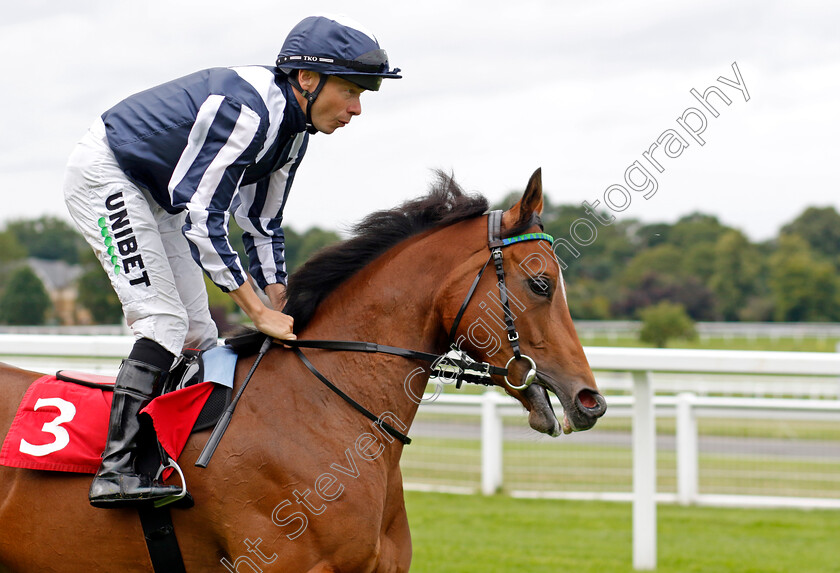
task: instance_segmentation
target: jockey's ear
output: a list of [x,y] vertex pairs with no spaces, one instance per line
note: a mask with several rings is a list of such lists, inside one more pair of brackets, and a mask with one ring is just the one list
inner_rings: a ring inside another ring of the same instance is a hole
[[529,180],[525,191],[521,199],[503,215],[502,224],[503,228],[511,228],[526,223],[531,220],[534,213],[541,215],[543,208],[542,186],[541,179],[541,168],[538,168],[532,175]]

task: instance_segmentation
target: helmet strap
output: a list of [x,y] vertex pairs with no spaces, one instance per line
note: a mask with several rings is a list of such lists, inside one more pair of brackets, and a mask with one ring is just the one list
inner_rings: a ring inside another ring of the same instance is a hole
[[328,74],[319,73],[319,82],[315,89],[311,92],[302,88],[299,82],[296,74],[288,76],[288,80],[300,93],[307,100],[306,117],[306,129],[309,134],[314,134],[318,131],[312,122],[312,108],[315,101],[328,80]]

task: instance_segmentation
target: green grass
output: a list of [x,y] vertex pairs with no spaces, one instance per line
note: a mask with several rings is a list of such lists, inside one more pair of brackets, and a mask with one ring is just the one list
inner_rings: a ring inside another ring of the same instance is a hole
[[[505,442],[503,451],[504,491],[524,490],[602,492],[630,492],[632,488],[632,451],[628,448],[555,441],[542,440],[533,442]],[[716,453],[700,453],[699,458],[699,493],[840,498],[840,460],[833,459]],[[480,484],[480,444],[477,440],[417,437],[409,448],[404,451],[401,466],[405,482],[466,487],[476,489]],[[676,458],[673,450],[659,450],[657,454],[657,492],[676,492]]]
[[[715,337],[705,337],[690,341],[680,339],[672,341],[668,346],[672,348],[737,350],[790,351],[825,352],[836,352],[836,346],[840,339],[834,338],[779,338],[775,339],[767,338],[757,338],[735,337],[731,338]],[[603,336],[580,336],[581,343],[585,346],[628,347],[651,347],[651,345],[643,343],[636,338],[628,336],[624,336],[612,338]]]
[[[698,419],[698,435],[703,436],[717,436],[798,440],[817,440],[833,442],[840,441],[840,426],[837,422],[813,420],[765,419],[735,418],[709,418],[703,417]],[[608,415],[598,421],[594,431],[621,431],[630,432],[632,428],[632,420],[628,417],[611,419]],[[657,435],[676,435],[676,419],[660,417],[656,420]],[[505,423],[512,423],[508,418]]]
[[[567,571],[578,573],[632,573],[632,521],[630,504],[513,499],[503,496],[485,497],[406,492],[406,502],[413,540],[413,573],[517,573]],[[840,573],[840,545],[837,541],[840,528],[840,512],[824,511],[719,509],[660,506],[658,510],[658,573],[727,572],[750,573]]]
[[[723,436],[749,438],[764,438],[802,440],[840,441],[840,424],[832,421],[808,420],[729,418],[700,417],[698,421],[698,431],[700,436]],[[632,432],[632,419],[628,416],[610,416],[609,410],[607,415],[598,421],[592,432]],[[426,411],[421,407],[415,420],[446,423],[456,420],[466,423],[480,424],[480,415],[459,415],[455,417],[449,414]],[[657,434],[674,436],[676,432],[676,419],[671,417],[659,417],[656,421]],[[504,418],[505,427],[515,427],[528,428],[527,415],[523,407],[522,415],[518,417],[513,416]],[[563,440],[551,440],[534,433],[534,440],[549,442]],[[513,399],[508,397],[511,404]]]

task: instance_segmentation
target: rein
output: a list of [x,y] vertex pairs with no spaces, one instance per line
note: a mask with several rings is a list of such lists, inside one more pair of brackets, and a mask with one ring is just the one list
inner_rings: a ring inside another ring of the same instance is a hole
[[[448,353],[443,355],[360,341],[322,340],[283,340],[283,344],[290,347],[310,372],[331,390],[362,414],[405,445],[410,444],[412,439],[383,421],[336,386],[314,367],[300,348],[310,348],[327,350],[389,354],[409,359],[423,360],[432,364],[432,371],[457,381],[456,388],[460,388],[463,382],[492,386],[491,375],[503,376],[506,384],[512,389],[519,390],[525,389],[536,379],[537,373],[536,365],[533,359],[521,353],[518,334],[510,306],[503,265],[502,248],[520,242],[534,240],[545,240],[553,244],[553,236],[542,232],[523,234],[505,239],[501,238],[502,210],[489,212],[488,221],[488,244],[491,254],[476,276],[457,314],[449,333],[450,345],[458,355],[453,357]],[[494,264],[499,288],[499,299],[502,303],[507,336],[514,354],[503,367],[473,360],[453,343],[457,329],[483,275],[492,260]],[[267,349],[267,344],[271,339],[267,338],[256,361],[252,367],[229,410],[224,424],[219,423],[211,435],[196,465],[206,467],[228,424],[234,408],[261,357]],[[508,379],[510,365],[517,360],[526,360],[530,367],[521,385],[512,384]],[[447,375],[451,372],[445,366],[453,366],[458,369],[453,378]]]

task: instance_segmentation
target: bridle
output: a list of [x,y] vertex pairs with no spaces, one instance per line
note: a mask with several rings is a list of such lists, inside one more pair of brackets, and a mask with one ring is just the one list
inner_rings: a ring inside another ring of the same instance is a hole
[[[460,388],[463,382],[492,386],[491,375],[502,376],[509,388],[522,391],[533,383],[537,375],[537,368],[534,360],[521,352],[518,333],[515,326],[515,317],[511,311],[503,264],[502,248],[516,243],[534,240],[543,240],[553,243],[553,237],[543,232],[523,234],[503,239],[501,235],[502,210],[489,212],[488,219],[488,247],[491,253],[473,281],[449,331],[449,346],[456,354],[447,353],[443,355],[360,341],[324,340],[283,340],[283,344],[291,348],[307,368],[326,386],[362,414],[405,445],[411,443],[410,438],[372,413],[341,390],[321,373],[302,352],[301,347],[337,351],[381,353],[431,362],[433,374],[457,381],[456,388]],[[503,368],[484,362],[475,361],[459,348],[455,340],[458,328],[480,281],[491,260],[494,264],[499,288],[499,299],[502,305],[508,340],[513,351],[513,355]],[[266,339],[242,386],[226,412],[225,424],[216,426],[196,464],[205,467],[223,434],[237,402],[261,358],[270,346],[270,339]],[[507,379],[512,362],[524,359],[530,367],[521,385],[513,384]],[[536,223],[543,228],[539,217],[535,215]],[[450,367],[455,367],[454,377],[450,376]]]
[[[538,374],[535,360],[521,352],[518,335],[510,305],[504,271],[502,248],[522,241],[543,240],[553,243],[553,237],[545,232],[523,234],[503,239],[501,235],[502,210],[489,212],[488,219],[488,247],[492,253],[473,281],[449,331],[449,345],[458,356],[442,355],[367,342],[327,340],[299,340],[285,341],[314,375],[332,390],[368,418],[382,425],[385,430],[405,443],[410,443],[410,439],[395,429],[381,422],[378,418],[339,389],[316,369],[300,349],[310,348],[340,351],[383,353],[411,359],[418,359],[432,363],[432,370],[440,375],[453,374],[441,366],[448,365],[456,367],[455,375],[446,377],[457,382],[455,388],[460,388],[463,382],[492,386],[491,375],[501,375],[509,387],[515,390],[523,390],[532,384]],[[455,345],[455,337],[464,314],[486,269],[493,260],[499,287],[499,299],[502,305],[508,340],[513,350],[513,355],[503,368],[484,362],[475,361]],[[508,378],[510,365],[516,360],[525,360],[530,367],[521,384],[517,385],[510,382]],[[542,230],[542,223],[536,215],[536,220]]]
[[[449,342],[453,343],[458,327],[479,282],[490,261],[494,262],[499,288],[499,299],[502,305],[508,340],[513,350],[513,355],[505,365],[504,372],[492,372],[503,376],[506,384],[511,388],[517,390],[522,390],[528,387],[536,378],[537,372],[535,361],[530,357],[521,353],[519,342],[519,336],[515,326],[515,317],[511,311],[505,278],[502,248],[519,242],[533,240],[545,240],[553,244],[553,237],[545,233],[529,233],[505,239],[501,239],[501,223],[503,211],[497,210],[490,212],[488,219],[488,246],[491,251],[490,256],[475,278],[449,332]],[[521,385],[512,384],[508,379],[507,375],[511,364],[517,360],[526,360],[530,367]],[[490,367],[489,363],[475,363]],[[460,380],[456,387],[460,389]],[[542,222],[538,223],[542,230]]]

